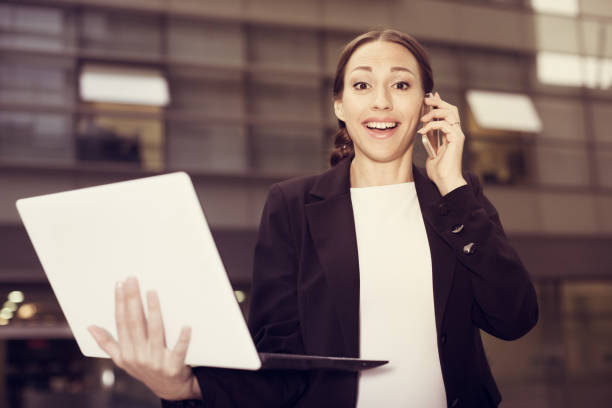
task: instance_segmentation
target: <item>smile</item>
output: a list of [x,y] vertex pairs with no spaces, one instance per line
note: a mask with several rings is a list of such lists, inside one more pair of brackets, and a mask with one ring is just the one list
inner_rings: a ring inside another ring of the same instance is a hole
[[396,127],[397,127],[398,123],[396,122],[366,122],[365,125],[370,129],[376,129],[381,130],[392,129]]
[[394,118],[389,117],[385,118],[368,118],[361,124],[366,128],[368,133],[370,137],[379,140],[389,139],[395,134],[401,123],[394,120]]

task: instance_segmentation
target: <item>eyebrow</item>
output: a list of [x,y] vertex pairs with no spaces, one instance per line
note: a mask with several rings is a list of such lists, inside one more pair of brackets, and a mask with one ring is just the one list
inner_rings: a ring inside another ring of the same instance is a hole
[[[414,76],[416,77],[416,75],[409,69],[404,67],[398,66],[393,66],[395,67],[391,67],[390,72],[395,72],[400,71],[409,73]],[[372,68],[368,66],[356,66],[351,72],[355,71],[356,70],[364,70],[370,72],[372,72]]]

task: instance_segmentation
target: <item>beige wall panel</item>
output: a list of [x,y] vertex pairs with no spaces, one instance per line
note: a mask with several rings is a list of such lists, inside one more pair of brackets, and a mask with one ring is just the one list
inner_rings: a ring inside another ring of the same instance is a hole
[[214,228],[234,228],[257,227],[259,220],[255,211],[254,200],[255,196],[249,188],[245,188],[243,184],[200,182],[194,183],[198,197],[203,208],[208,222]]
[[578,39],[578,29],[576,21],[572,18],[543,14],[536,14],[534,17],[536,40],[536,49],[544,51],[574,53],[578,53],[580,49]]
[[503,227],[507,234],[540,234],[542,231],[540,210],[536,192],[533,190],[523,190],[511,188],[489,187],[485,186],[484,193],[489,199],[498,211]]
[[284,68],[315,72],[319,71],[320,67],[319,56],[319,43],[316,32],[311,30],[273,27],[253,27],[248,32],[250,36],[248,40],[250,48],[248,52],[249,54],[249,65],[261,68],[269,68],[273,69]]
[[170,126],[170,135],[167,145],[167,166],[171,169],[183,169],[195,171],[230,172],[237,172],[244,171],[247,167],[247,138],[244,128],[237,126],[192,126],[179,124]]
[[66,18],[66,13],[57,8],[26,5],[5,5],[0,10],[0,14],[9,16],[0,20],[0,26],[3,30],[0,40],[0,46],[21,49],[53,51],[61,51],[70,50],[73,42],[71,38],[74,28],[73,20]]
[[593,117],[593,125],[595,129],[595,139],[598,141],[612,143],[612,103],[593,103],[592,107]]
[[599,17],[612,17],[612,8],[609,0],[579,0],[580,8],[581,13],[588,15],[593,15]]
[[585,17],[577,22],[579,31],[580,30],[582,37],[578,39],[578,43],[583,53],[588,55],[599,56],[602,44],[601,43],[601,34],[600,30],[603,28],[605,31],[605,25],[599,21],[592,20]]
[[243,0],[244,4],[245,14],[247,18],[259,21],[267,21],[282,22],[283,24],[314,25],[319,24],[321,17],[321,9],[317,1],[281,0]]
[[124,175],[114,174],[111,172],[93,172],[89,173],[75,173],[74,182],[70,189],[77,189],[108,184],[121,181],[141,178],[147,176],[136,173],[129,175]]
[[559,234],[567,234],[596,235],[599,230],[599,222],[596,212],[595,200],[592,195],[563,193],[555,193],[539,192],[538,198],[542,223],[542,233]]
[[328,93],[329,99],[324,99],[322,107],[324,110],[325,114],[322,119],[325,120],[325,125],[328,125],[332,127],[333,131],[328,131],[328,133],[334,133],[337,128],[338,123],[335,114],[333,106],[333,96],[332,92],[331,85]]
[[[534,362],[542,353],[541,347],[542,329],[542,325],[536,325],[527,335],[515,341],[510,342],[499,339],[481,330],[481,335],[490,365],[492,371],[495,377],[496,381],[503,383],[504,381],[515,382],[530,378],[545,376],[546,368],[539,364],[534,364]],[[518,407],[527,406],[540,407],[543,405],[509,405]],[[547,354],[552,354],[551,350],[547,350]],[[502,387],[502,393],[505,397],[504,389]]]
[[596,219],[598,231],[601,234],[609,236],[612,235],[612,195],[600,195],[595,197],[596,211]]
[[481,7],[469,5],[457,6],[457,13],[454,18],[458,25],[455,39],[459,42],[478,45],[515,49],[519,48],[526,49],[531,48],[533,33],[530,22],[525,13],[517,12],[510,9],[499,9],[488,7]]
[[431,40],[436,40],[513,49],[530,50],[534,48],[534,32],[531,14],[507,9],[499,9],[462,4],[455,4],[445,1],[407,1],[395,6],[392,18],[393,25],[411,33],[420,38]]
[[242,17],[244,13],[244,0],[208,0],[204,1],[200,0],[165,0],[167,9],[173,12],[187,15],[206,16],[229,17]]
[[[598,184],[600,187],[612,189],[612,150],[598,150],[595,155],[596,155],[598,178]],[[610,212],[612,212],[612,207],[610,207]]]
[[295,127],[255,126],[251,135],[253,166],[257,170],[267,174],[280,174],[283,179],[283,175],[308,174],[318,172],[324,168],[324,163],[327,163],[328,151],[327,143],[323,144],[323,135],[321,129],[310,127]]
[[515,92],[524,88],[524,81],[521,66],[521,61],[516,57],[508,55],[490,54],[479,52],[477,53],[465,53],[463,58],[460,63],[463,64],[462,69],[465,73],[465,83],[463,85],[471,88],[486,89]]
[[253,101],[251,108],[251,114],[258,119],[273,119],[288,120],[286,119],[320,121],[322,113],[320,103],[320,90],[316,88],[302,87],[285,87],[276,85],[256,83],[252,88],[252,93],[257,96]]
[[590,182],[588,156],[585,149],[558,147],[547,145],[548,146],[536,145],[535,158],[535,166],[538,170],[539,182],[550,185],[577,186],[588,186]]
[[168,52],[171,59],[182,61],[196,61],[208,64],[219,64],[237,66],[241,66],[245,63],[244,46],[244,37],[241,25],[232,23],[222,23],[173,18],[169,20],[168,29]]
[[46,175],[38,171],[34,171],[23,174],[16,174],[8,170],[1,170],[0,175],[0,223],[17,224],[21,224],[15,205],[17,199],[69,190],[76,188],[74,178],[60,175]]
[[528,64],[526,68],[527,72],[529,86],[528,88],[531,93],[539,93],[549,95],[556,95],[562,97],[569,97],[580,98],[584,96],[584,92],[580,87],[552,85],[543,83],[538,79],[537,64],[534,57],[534,64]]
[[535,97],[534,101],[537,111],[542,121],[543,129],[540,137],[568,140],[574,140],[581,141],[586,139],[583,106],[580,100],[576,99],[567,99],[551,97]]
[[249,217],[253,222],[252,226],[258,230],[261,219],[261,217],[265,203],[269,193],[270,187],[272,183],[267,184],[263,184],[253,185],[250,188],[250,192],[252,200],[250,204],[249,213]]
[[393,12],[391,18],[391,23],[393,27],[411,34],[421,40],[437,40],[453,41],[459,28],[458,22],[455,18],[458,6],[447,2],[435,1],[404,1],[396,4],[393,8]]
[[348,42],[352,40],[354,36],[350,34],[338,33],[329,34],[328,32],[324,44],[323,59],[324,57],[324,72],[333,78],[341,51]]
[[446,86],[455,87],[460,86],[458,59],[456,53],[450,50],[436,47],[432,47],[427,49],[434,74],[435,87],[438,88]]
[[391,6],[396,3],[389,0],[370,1],[368,0],[328,0],[321,2],[323,16],[322,21],[326,27],[343,28],[351,30],[364,31],[375,28],[386,27],[391,25]]
[[604,36],[605,36],[604,45],[603,56],[605,57],[612,58],[612,22],[608,22],[605,27]]
[[115,7],[124,9],[145,10],[160,11],[165,9],[166,0],[132,0],[128,1],[122,0],[79,0],[83,5],[88,6],[94,5],[107,6]]

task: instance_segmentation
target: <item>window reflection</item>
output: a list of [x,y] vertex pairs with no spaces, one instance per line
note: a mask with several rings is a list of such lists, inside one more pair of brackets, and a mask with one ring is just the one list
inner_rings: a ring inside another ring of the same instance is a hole
[[82,115],[78,122],[76,151],[78,160],[85,161],[96,161],[121,162],[139,164],[144,168],[150,170],[159,170],[164,168],[164,158],[163,149],[164,135],[161,117],[161,108],[155,107],[139,107],[97,103],[89,105],[96,113]]
[[467,128],[470,136],[467,159],[469,163],[468,167],[485,183],[498,184],[521,184],[528,180],[527,156],[528,144],[521,133],[507,130],[490,130],[481,128],[474,119],[472,111],[468,112]]

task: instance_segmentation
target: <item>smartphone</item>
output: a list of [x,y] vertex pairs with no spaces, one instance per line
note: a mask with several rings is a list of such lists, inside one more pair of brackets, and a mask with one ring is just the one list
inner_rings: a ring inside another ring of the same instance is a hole
[[[438,149],[442,144],[442,136],[440,130],[435,129],[428,132],[422,136],[422,142],[430,158],[436,158]],[[436,108],[429,105],[424,105],[424,115]],[[425,96],[429,98],[433,97],[433,93],[429,92]],[[437,118],[433,120],[438,120]]]

